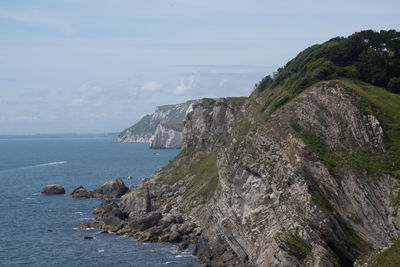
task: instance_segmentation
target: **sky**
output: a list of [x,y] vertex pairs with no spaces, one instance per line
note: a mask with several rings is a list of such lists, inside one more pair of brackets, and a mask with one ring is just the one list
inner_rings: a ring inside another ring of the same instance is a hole
[[297,0],[274,1],[262,0],[112,0],[0,0],[0,134],[85,133],[118,132],[132,125],[145,115],[153,112],[156,106],[184,102],[188,100],[206,97],[248,96],[254,88],[254,84],[286,63],[304,49],[314,44],[324,42],[336,36],[346,36],[361,30],[400,29],[400,0],[381,0],[345,1]]

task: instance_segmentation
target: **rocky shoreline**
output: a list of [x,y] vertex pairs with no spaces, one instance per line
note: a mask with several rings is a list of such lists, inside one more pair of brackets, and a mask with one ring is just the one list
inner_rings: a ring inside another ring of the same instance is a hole
[[99,198],[103,200],[98,206],[94,208],[93,214],[97,215],[96,221],[84,222],[79,227],[80,230],[89,228],[102,229],[102,233],[114,233],[118,235],[123,235],[136,238],[144,242],[157,242],[162,243],[169,242],[177,245],[179,251],[186,249],[191,244],[197,244],[202,231],[197,224],[188,218],[182,213],[174,207],[172,202],[175,202],[175,197],[179,196],[180,183],[173,186],[165,186],[158,190],[150,190],[146,180],[137,186],[126,186],[120,177],[105,182],[100,188],[91,191],[86,189],[81,185],[74,189],[70,194],[72,198]]

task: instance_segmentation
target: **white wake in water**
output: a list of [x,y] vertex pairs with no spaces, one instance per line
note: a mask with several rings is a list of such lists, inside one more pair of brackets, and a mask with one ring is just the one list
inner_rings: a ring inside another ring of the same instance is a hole
[[28,166],[21,167],[9,169],[4,170],[0,170],[0,173],[5,172],[16,170],[26,169],[33,168],[43,167],[62,164],[67,164],[67,161],[60,161],[58,162],[52,162],[40,164]]
[[63,164],[67,164],[67,161],[61,161],[59,162],[53,162],[41,164],[36,165],[32,166],[24,167],[22,168],[28,168],[41,167],[54,165]]

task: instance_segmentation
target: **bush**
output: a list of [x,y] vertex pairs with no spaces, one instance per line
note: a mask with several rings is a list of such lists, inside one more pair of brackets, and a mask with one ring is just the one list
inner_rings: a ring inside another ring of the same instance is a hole
[[400,94],[400,77],[396,77],[391,79],[390,80],[387,86],[388,90],[394,93],[399,94]]

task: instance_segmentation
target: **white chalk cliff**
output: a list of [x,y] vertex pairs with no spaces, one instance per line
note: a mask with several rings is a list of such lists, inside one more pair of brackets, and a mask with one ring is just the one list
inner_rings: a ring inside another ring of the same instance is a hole
[[150,143],[150,148],[167,148],[176,149],[181,147],[182,139],[182,131],[183,125],[182,123],[185,116],[191,110],[191,106],[194,101],[187,101],[189,102],[173,105],[158,106],[153,114],[144,116],[141,120],[132,126],[122,131],[118,136],[116,140],[118,142],[124,142],[129,143],[133,142],[144,143]]

